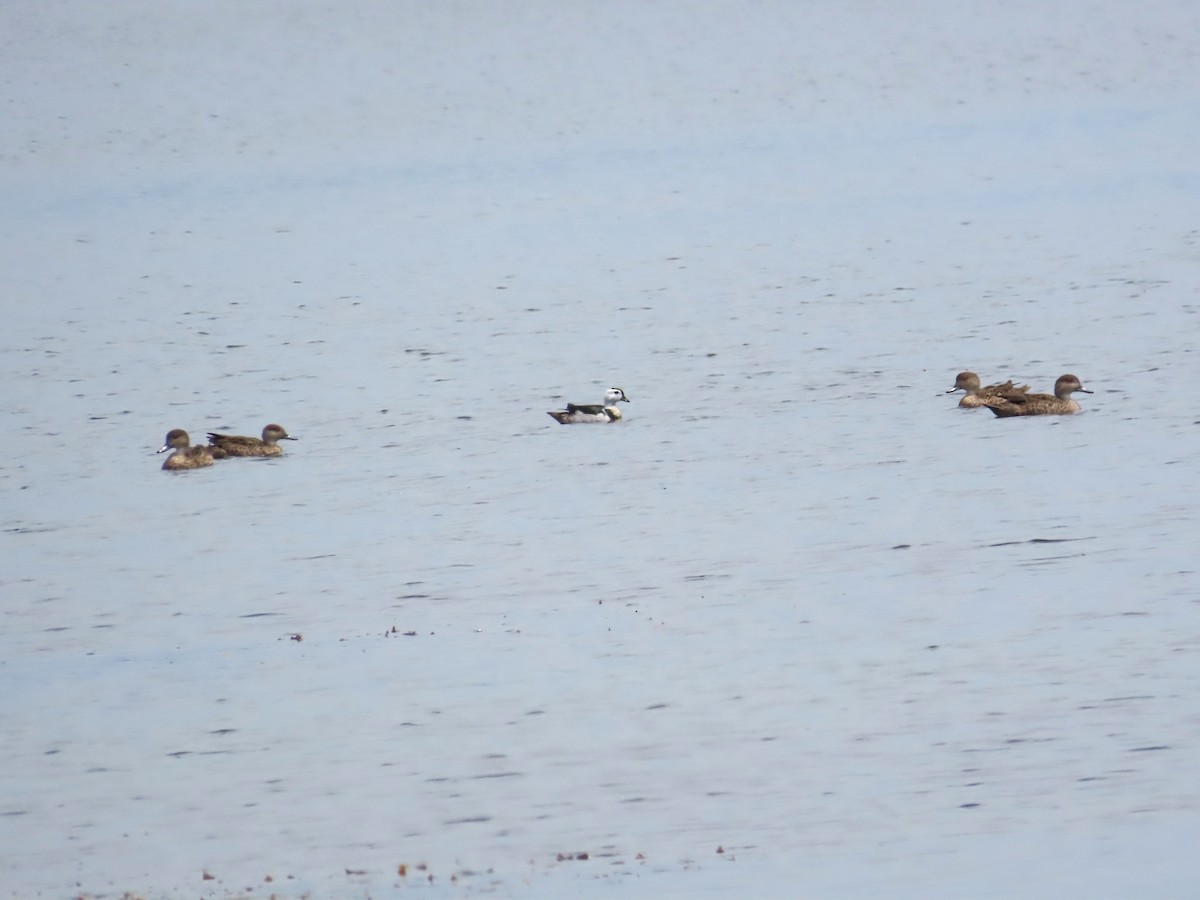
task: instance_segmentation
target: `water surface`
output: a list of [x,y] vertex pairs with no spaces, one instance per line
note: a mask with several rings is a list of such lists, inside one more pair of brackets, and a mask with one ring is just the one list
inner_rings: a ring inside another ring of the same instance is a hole
[[[1197,825],[1195,554],[1197,417],[1173,392],[1196,378],[1195,16],[1165,1],[1130,14],[1121,4],[1081,4],[1053,14],[1022,4],[971,16],[932,1],[904,14],[869,4],[533,7],[345,5],[335,10],[216,3],[173,13],[130,0],[100,9],[74,2],[4,13],[23,53],[7,56],[2,229],[8,329],[0,347],[10,447],[1,466],[4,714],[0,877],[8,896],[390,896],[421,888],[430,896],[1190,896],[1198,871],[1184,842]],[[1094,391],[1078,417],[1000,420],[944,394],[961,368],[1046,389],[1068,370]],[[254,433],[274,420],[299,437],[282,458],[165,474],[153,453],[170,427]],[[621,426],[560,428],[544,410],[598,399],[610,383],[632,397]]]

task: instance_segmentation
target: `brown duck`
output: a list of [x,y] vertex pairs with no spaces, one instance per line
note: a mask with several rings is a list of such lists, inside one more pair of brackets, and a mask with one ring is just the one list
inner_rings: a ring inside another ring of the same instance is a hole
[[190,439],[188,433],[182,429],[174,429],[167,433],[163,447],[156,452],[161,453],[171,450],[175,451],[167,457],[162,466],[162,470],[184,470],[212,466],[214,462],[214,456],[208,447],[202,445],[190,446]]
[[1069,396],[1074,392],[1093,393],[1085,388],[1074,374],[1064,374],[1056,380],[1053,394],[1006,393],[1001,396],[1001,402],[989,406],[993,413],[1000,417],[1073,414],[1080,411],[1080,405]]
[[958,406],[968,408],[976,408],[984,406],[991,406],[997,402],[1002,402],[1003,395],[1013,393],[1026,393],[1030,390],[1028,385],[1014,385],[1012,379],[1002,384],[996,384],[982,387],[980,378],[975,372],[965,371],[957,375],[954,387],[945,393],[953,393],[959,390],[965,391],[964,395],[960,400]]
[[208,433],[208,439],[215,455],[219,458],[230,457],[271,457],[283,455],[283,449],[276,444],[280,440],[297,440],[297,438],[289,436],[285,429],[277,424],[269,424],[263,429],[261,439],[255,437],[214,433]]

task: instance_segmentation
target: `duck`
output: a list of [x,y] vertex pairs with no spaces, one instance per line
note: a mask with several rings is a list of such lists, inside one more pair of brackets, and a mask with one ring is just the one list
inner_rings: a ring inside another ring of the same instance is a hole
[[264,427],[261,439],[255,437],[214,433],[207,434],[210,445],[224,457],[273,457],[283,455],[283,449],[276,444],[280,440],[299,440],[290,436],[282,426],[271,423]]
[[1011,393],[1028,393],[1029,385],[1015,385],[1011,379],[1005,383],[981,387],[981,380],[975,372],[965,371],[957,375],[954,387],[945,393],[953,393],[959,390],[966,391],[957,406],[967,408],[975,408],[992,405],[997,402],[1002,402],[1003,395]]
[[164,444],[157,452],[161,454],[169,450],[175,451],[167,457],[162,466],[162,470],[184,470],[212,466],[214,462],[214,456],[205,445],[190,446],[190,437],[184,429],[173,429],[167,433]]
[[561,424],[611,423],[620,421],[622,417],[620,409],[615,405],[619,402],[630,402],[622,388],[610,387],[606,392],[602,403],[598,404],[580,405],[568,403],[565,410],[549,411],[546,413]]
[[1060,415],[1077,413],[1081,409],[1078,403],[1069,396],[1074,392],[1093,393],[1083,387],[1078,377],[1072,374],[1064,374],[1056,380],[1053,394],[1006,393],[1000,398],[1001,402],[988,406],[997,417],[1029,416],[1036,415]]

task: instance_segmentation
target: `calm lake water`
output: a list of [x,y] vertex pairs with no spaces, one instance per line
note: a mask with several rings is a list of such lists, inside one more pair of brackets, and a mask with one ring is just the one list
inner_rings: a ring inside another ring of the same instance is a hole
[[[455,897],[1193,897],[1200,873],[1192,846],[1200,822],[1197,409],[1173,392],[1196,381],[1200,321],[1195,10],[1178,3],[1011,4],[967,14],[956,4],[744,4],[314,5],[207,3],[185,10],[130,0],[100,6],[73,1],[7,9],[0,217],[7,326],[0,348],[9,447],[0,466],[0,676],[4,689],[0,799],[2,897]],[[1064,371],[1082,378],[1081,416],[1000,420],[944,394],[963,368],[1047,390]],[[166,474],[155,451],[170,428],[256,433],[272,421],[298,437],[282,457]],[[567,402],[596,402],[611,383],[632,399],[619,426],[562,428],[544,413]]]

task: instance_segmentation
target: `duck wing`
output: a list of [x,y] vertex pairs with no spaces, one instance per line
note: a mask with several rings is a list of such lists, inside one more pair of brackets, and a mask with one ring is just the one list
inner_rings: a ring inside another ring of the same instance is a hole
[[259,438],[239,435],[228,435],[216,433],[206,433],[211,446],[235,450],[241,448],[259,448],[263,446],[263,442]]
[[1029,390],[1029,385],[1014,385],[1013,381],[1010,380],[1002,384],[990,385],[981,389],[977,392],[977,396],[984,397],[1004,397],[1010,394],[1026,394]]
[[1017,389],[1005,391],[994,395],[1007,402],[1019,406],[1037,400],[1048,399],[1050,395],[1040,394],[1032,394],[1028,393],[1028,387],[1024,385],[1024,390]]

